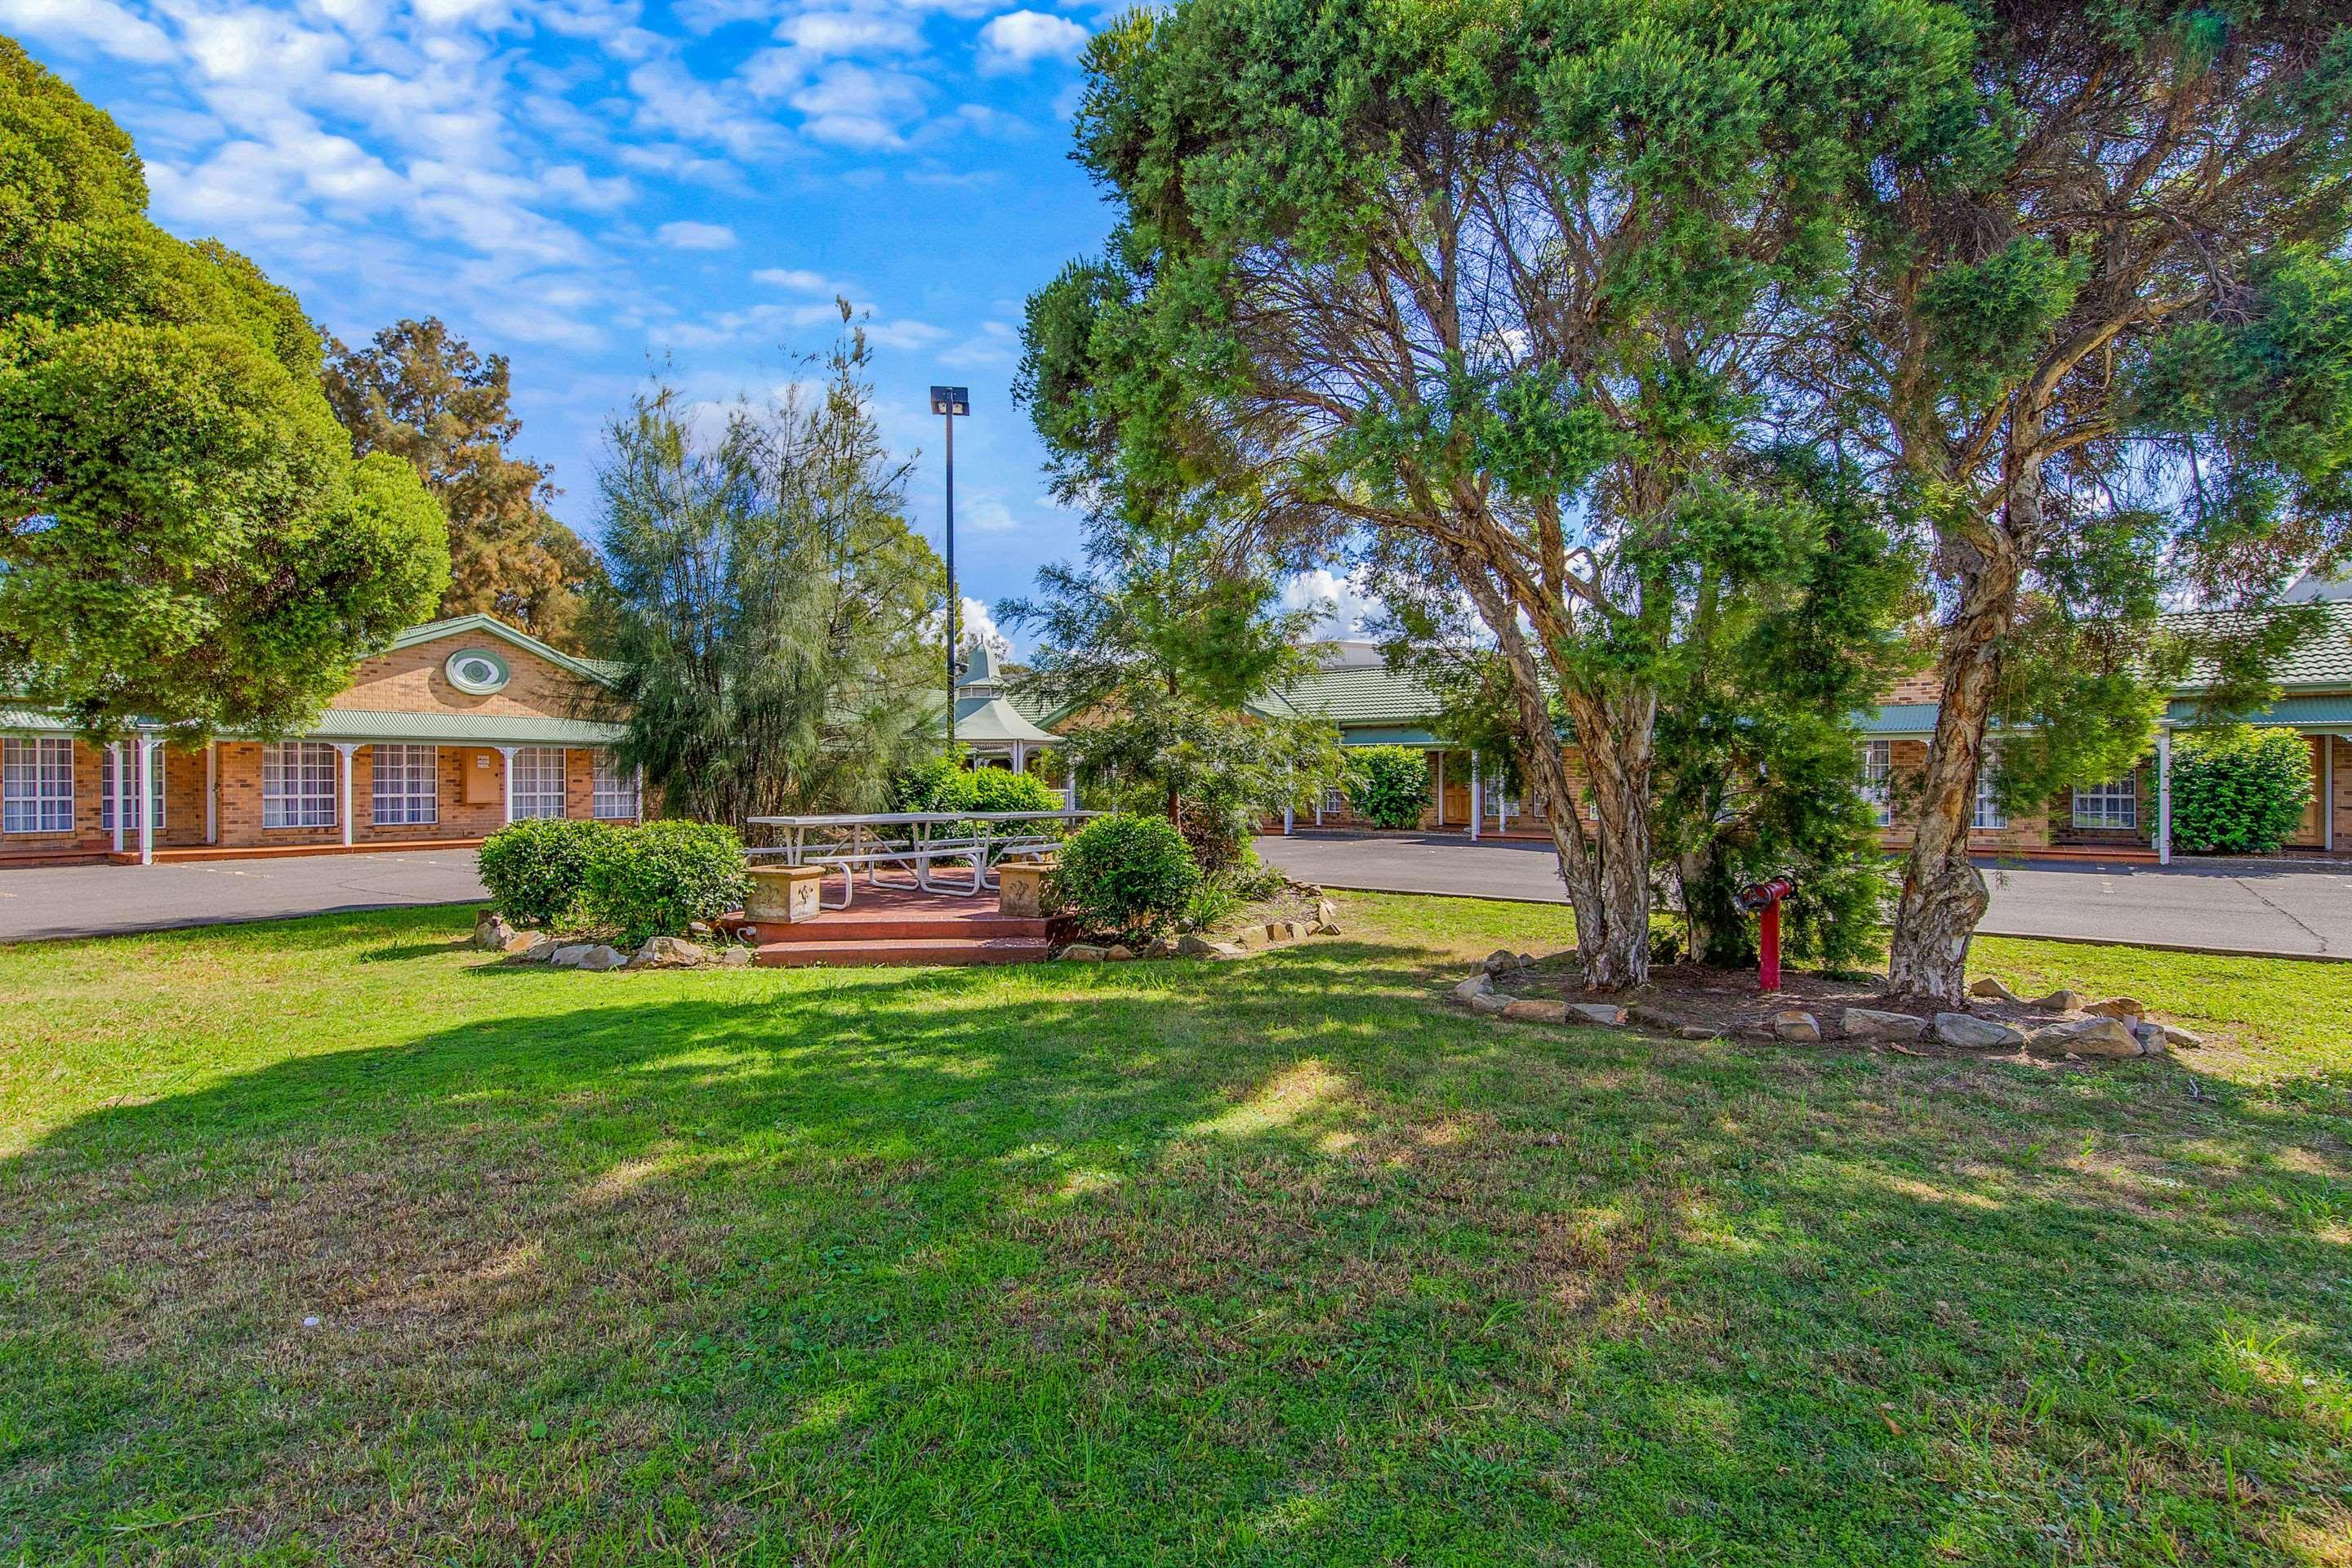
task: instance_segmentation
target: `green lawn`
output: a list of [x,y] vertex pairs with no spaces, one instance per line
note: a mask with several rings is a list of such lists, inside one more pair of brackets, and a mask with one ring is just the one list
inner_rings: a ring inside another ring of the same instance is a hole
[[1434,1005],[1436,982],[1492,946],[1558,946],[1559,913],[1524,906],[1351,898],[1348,935],[1220,967],[1189,963],[971,971],[584,975],[496,966],[459,946],[468,911],[416,910],[0,952],[0,1562],[1034,1563],[2352,1563],[2352,967],[1988,942],[1982,966],[2019,983],[2136,991],[2213,1037],[2207,1051],[2095,1072],[1818,1047],[1680,1044],[1484,1022]]

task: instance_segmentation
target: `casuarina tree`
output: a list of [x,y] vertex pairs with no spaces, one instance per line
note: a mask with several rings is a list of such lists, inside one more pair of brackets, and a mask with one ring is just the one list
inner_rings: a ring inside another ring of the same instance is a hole
[[741,827],[750,816],[814,810],[873,811],[887,805],[894,777],[938,745],[941,727],[930,626],[944,599],[944,574],[937,556],[905,523],[902,497],[908,466],[888,453],[872,418],[868,346],[845,302],[842,334],[823,362],[826,377],[812,390],[796,384],[773,406],[737,405],[716,429],[691,420],[674,388],[656,386],[610,425],[601,483],[607,579],[591,609],[590,648],[619,664],[611,706],[628,731],[623,747],[674,813]]
[[150,222],[143,170],[127,134],[10,41],[0,37],[0,686],[103,737],[137,717],[183,724],[194,731],[279,732],[301,724],[349,681],[353,663],[431,612],[448,577],[442,510],[405,465],[382,455],[356,459],[320,387],[320,343],[294,297],[216,242],[184,243]]
[[2012,794],[2116,774],[2142,750],[2181,651],[2202,651],[2236,688],[2306,624],[2295,616],[2227,619],[2259,632],[2200,650],[2166,650],[2151,635],[2168,593],[2228,609],[2258,603],[2301,565],[2333,559],[2352,510],[2352,276],[2344,257],[2352,164],[2352,18],[2337,1],[1990,0],[1966,9],[1974,31],[1974,98],[1865,185],[1853,300],[1822,333],[1809,380],[1854,457],[1874,461],[1931,523],[1940,615],[1942,691],[1892,940],[1890,983],[1901,994],[1951,1002],[1962,996],[1969,936],[1988,900],[1967,845],[1991,721],[2009,721],[2001,771],[2021,763]]
[[[1477,6],[1409,6],[1368,0],[1184,0],[1097,36],[1078,126],[1080,156],[1116,199],[1121,222],[1084,289],[1065,289],[1087,328],[1032,309],[1031,345],[1094,369],[1053,379],[1088,414],[1068,438],[1108,443],[1124,468],[1232,492],[1271,528],[1353,531],[1391,603],[1418,598],[1428,619],[1471,613],[1510,673],[1521,767],[1534,794],[1557,805],[1588,793],[1596,816],[1554,808],[1549,818],[1589,984],[1638,984],[1647,974],[1655,723],[1701,578],[1736,584],[1801,521],[1746,503],[1735,456],[1768,410],[1771,363],[1841,274],[1852,194],[1931,130],[1965,84],[1966,35],[1956,15],[1915,0],[1629,4],[1615,0],[1507,0]],[[1572,790],[1554,698],[1572,736],[1587,790]]]

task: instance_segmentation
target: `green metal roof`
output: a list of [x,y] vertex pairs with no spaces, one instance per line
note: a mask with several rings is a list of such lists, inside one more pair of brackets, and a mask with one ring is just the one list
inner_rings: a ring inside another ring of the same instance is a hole
[[328,710],[302,735],[303,739],[367,742],[375,741],[473,745],[539,745],[601,746],[617,743],[626,732],[623,725],[558,717],[400,710]]
[[1398,726],[1431,720],[1440,712],[1441,701],[1426,686],[1410,676],[1394,674],[1382,666],[1357,666],[1324,670],[1272,691],[1256,705],[1265,711],[1325,718],[1344,731],[1365,725]]
[[1937,703],[1889,704],[1854,715],[1854,726],[1860,733],[1876,736],[1927,734],[1933,732],[1938,710]]
[[[2236,716],[2256,724],[2301,728],[2352,727],[2352,694],[2287,696],[2256,712]],[[2185,726],[2194,723],[2200,715],[2194,701],[2176,701],[2170,704],[2168,716],[2173,724]]]

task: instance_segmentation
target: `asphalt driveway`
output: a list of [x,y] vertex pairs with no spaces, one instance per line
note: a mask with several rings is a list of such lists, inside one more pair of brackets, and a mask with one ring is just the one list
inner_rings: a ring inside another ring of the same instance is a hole
[[[1988,934],[2069,937],[2199,949],[2352,957],[2352,866],[2236,861],[2156,866],[2126,864],[1982,862],[1993,899],[1980,931]],[[1268,860],[1304,880],[1336,888],[1458,894],[1565,902],[1552,851],[1545,842],[1490,839],[1473,844],[1458,835],[1372,835],[1302,832],[1289,838],[1261,837],[1256,845]]]
[[116,933],[408,905],[477,901],[485,898],[471,849],[432,852],[379,852],[136,866],[100,865],[0,869],[0,942]]

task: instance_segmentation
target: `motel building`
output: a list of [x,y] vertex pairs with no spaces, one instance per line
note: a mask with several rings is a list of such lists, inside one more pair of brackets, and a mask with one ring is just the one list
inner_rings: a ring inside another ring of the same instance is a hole
[[228,738],[189,742],[166,726],[142,727],[132,739],[101,748],[88,745],[53,717],[23,710],[0,710],[0,865],[251,858],[289,853],[471,847],[507,822],[545,816],[635,822],[641,814],[641,780],[613,753],[620,727],[579,717],[611,679],[610,668],[561,652],[486,615],[416,626],[358,666],[352,682],[302,733],[270,742]]
[[[1549,838],[1549,804],[1502,787],[1475,752],[1447,746],[1435,732],[1440,707],[1433,693],[1409,676],[1390,673],[1374,644],[1345,640],[1316,674],[1265,696],[1254,706],[1267,714],[1320,716],[1338,727],[1342,746],[1399,745],[1422,750],[1430,776],[1432,805],[1422,813],[1421,830]],[[2124,777],[2069,792],[2028,812],[2004,815],[1987,786],[1981,792],[1969,841],[1985,856],[2170,861],[2170,760],[2173,734],[2195,721],[2197,688],[2193,671],[2189,682],[2175,692],[2152,752]],[[2352,597],[2332,596],[2332,589],[2312,595],[2327,605],[2333,622],[2328,633],[2272,673],[2282,695],[2265,709],[2241,716],[2258,726],[2290,728],[2304,737],[2309,755],[2311,804],[2285,847],[2293,853],[2352,855]],[[1890,851],[1907,849],[1913,835],[1902,783],[1922,773],[1937,712],[1940,679],[1930,673],[1906,679],[1854,721],[1864,792],[1877,809],[1882,843]],[[1303,826],[1358,827],[1343,792],[1335,788],[1282,830]],[[1581,785],[1572,746],[1567,757],[1571,787]]]

